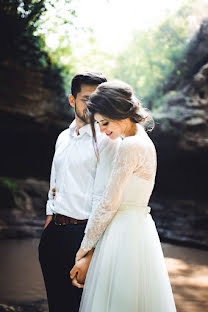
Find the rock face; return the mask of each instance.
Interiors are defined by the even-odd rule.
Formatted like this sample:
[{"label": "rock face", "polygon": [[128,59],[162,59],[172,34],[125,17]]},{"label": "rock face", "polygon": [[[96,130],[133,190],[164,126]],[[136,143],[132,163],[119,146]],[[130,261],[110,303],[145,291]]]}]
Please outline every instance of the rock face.
[{"label": "rock face", "polygon": [[159,232],[163,240],[179,241],[188,244],[197,245],[197,241],[208,246],[206,237],[208,233],[207,227],[208,217],[207,183],[208,169],[208,65],[208,23],[206,20],[202,25],[199,32],[194,38],[191,43],[187,53],[188,66],[190,66],[189,73],[194,74],[188,78],[182,89],[172,92],[165,103],[161,103],[161,106],[153,112],[156,123],[156,127],[151,136],[156,146],[158,154],[158,171],[155,190],[152,201],[153,213],[155,217]]},{"label": "rock face", "polygon": [[[48,183],[44,181],[29,178],[24,180],[12,179],[12,183],[16,185],[16,191],[9,194],[10,202],[8,202],[8,197],[5,189],[0,188],[1,207],[0,208],[0,238],[29,238],[34,237],[39,238],[42,232],[45,219],[45,204],[47,199]],[[208,236],[204,234],[207,232],[208,210],[207,203],[203,201],[197,202],[193,200],[180,200],[158,199],[153,196],[150,205],[152,209],[151,213],[156,224],[160,238],[163,242],[167,242],[208,249]]]},{"label": "rock face", "polygon": [[172,92],[167,101],[156,110],[152,112],[156,121],[156,125],[155,129],[151,135],[155,143],[158,150],[159,165],[158,176],[158,190],[171,198],[174,194],[182,199],[187,198],[189,199],[206,197],[206,185],[208,169],[208,97],[208,23],[206,20],[202,25],[199,32],[195,37],[191,43],[187,53],[187,59],[190,65],[190,72],[194,72],[194,75],[190,77],[186,85],[180,90]]},{"label": "rock face", "polygon": [[159,125],[157,130],[161,132],[161,136],[164,133],[168,134],[177,138],[178,147],[182,150],[187,151],[194,151],[198,149],[208,149],[208,63],[207,63],[201,67],[197,74],[193,77],[193,81],[183,89],[172,96],[156,111],[154,111],[154,116]]},{"label": "rock face", "polygon": [[46,312],[48,311],[48,307],[47,302],[46,300],[40,300],[38,301],[29,303],[15,304],[10,305],[4,304],[0,304],[0,312]]},{"label": "rock face", "polygon": [[160,238],[163,242],[167,242],[197,248],[208,249],[207,223],[208,221],[208,208],[207,201],[199,200],[198,201],[192,200],[154,199],[154,195],[149,205],[153,208],[151,213],[155,222]]},{"label": "rock face", "polygon": [[187,51],[187,60],[189,71],[188,69],[187,76],[187,80],[190,80],[199,70],[204,64],[208,63],[208,21],[207,19],[202,22],[199,32],[195,34],[191,41]]},{"label": "rock face", "polygon": [[[193,82],[182,90],[178,92],[173,96],[157,111],[154,114],[157,124],[153,137],[158,150],[159,166],[159,173],[158,180],[165,192],[170,195],[173,192],[182,198],[206,198],[206,191],[208,167],[207,158],[208,160],[208,69],[208,64],[205,64],[194,77]],[[203,80],[199,86],[199,79]]]},{"label": "rock face", "polygon": [[10,61],[6,61],[0,64],[0,119],[1,141],[3,146],[0,157],[0,169],[1,175],[20,177],[37,176],[44,178],[48,178],[49,172],[55,141],[59,133],[68,126],[72,119],[72,111],[69,107],[67,97],[63,98],[63,94],[60,94],[59,90],[54,90],[50,80],[50,73],[33,71],[22,67]]},{"label": "rock face", "polygon": [[[17,238],[36,237],[40,237],[41,232],[42,232],[45,219],[45,205],[47,198],[48,189],[49,185],[48,182],[38,180],[30,178],[23,180],[12,179],[12,183],[17,186],[15,191],[9,190],[1,186],[0,191],[1,202],[0,213],[0,238]],[[8,198],[11,198],[9,203]]]}]

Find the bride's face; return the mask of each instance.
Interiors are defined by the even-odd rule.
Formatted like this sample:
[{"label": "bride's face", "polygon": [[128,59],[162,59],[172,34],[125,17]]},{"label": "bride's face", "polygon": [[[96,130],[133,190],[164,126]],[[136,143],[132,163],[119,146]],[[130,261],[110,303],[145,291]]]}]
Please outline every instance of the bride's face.
[{"label": "bride's face", "polygon": [[126,119],[117,121],[118,120],[112,120],[108,118],[97,113],[96,113],[94,117],[95,121],[99,124],[100,130],[102,132],[103,132],[112,139],[115,139],[119,137],[124,135],[127,123],[126,124]]}]

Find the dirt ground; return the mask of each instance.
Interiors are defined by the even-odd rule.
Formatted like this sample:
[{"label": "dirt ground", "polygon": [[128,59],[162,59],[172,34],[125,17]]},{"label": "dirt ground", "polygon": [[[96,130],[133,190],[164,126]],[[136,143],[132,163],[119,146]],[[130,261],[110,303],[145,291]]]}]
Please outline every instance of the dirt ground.
[{"label": "dirt ground", "polygon": [[177,312],[208,312],[208,251],[182,247],[166,244],[162,244],[166,263],[167,266],[177,308]]}]

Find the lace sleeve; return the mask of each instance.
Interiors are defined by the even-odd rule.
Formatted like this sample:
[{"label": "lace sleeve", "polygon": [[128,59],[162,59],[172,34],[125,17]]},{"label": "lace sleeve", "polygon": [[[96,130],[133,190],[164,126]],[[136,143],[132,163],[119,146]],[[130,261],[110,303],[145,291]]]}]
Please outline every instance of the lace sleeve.
[{"label": "lace sleeve", "polygon": [[108,184],[101,200],[96,209],[92,213],[89,218],[85,232],[85,235],[81,244],[81,248],[86,251],[91,250],[96,244],[115,214],[119,206],[122,196],[124,190],[128,181],[128,179],[133,173],[138,168],[143,165],[144,157],[144,149],[141,145],[140,142],[136,141],[134,137],[130,137],[125,139],[121,144],[119,149],[117,155],[114,160],[112,172]]}]

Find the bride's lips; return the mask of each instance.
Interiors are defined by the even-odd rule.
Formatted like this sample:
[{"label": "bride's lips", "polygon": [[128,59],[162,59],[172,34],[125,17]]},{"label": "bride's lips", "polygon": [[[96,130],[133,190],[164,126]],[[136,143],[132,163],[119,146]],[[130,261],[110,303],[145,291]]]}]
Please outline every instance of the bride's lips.
[{"label": "bride's lips", "polygon": [[108,136],[109,136],[113,133],[111,132],[105,134]]}]

